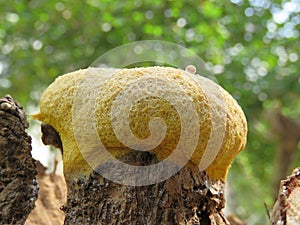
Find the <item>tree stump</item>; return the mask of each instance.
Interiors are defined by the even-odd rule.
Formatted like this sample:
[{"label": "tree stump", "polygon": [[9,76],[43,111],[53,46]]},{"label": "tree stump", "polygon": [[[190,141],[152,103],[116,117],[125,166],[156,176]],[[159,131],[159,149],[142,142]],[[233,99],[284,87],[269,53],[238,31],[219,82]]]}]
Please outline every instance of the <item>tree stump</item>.
[{"label": "tree stump", "polygon": [[[88,177],[83,177],[68,183],[68,194],[67,203],[62,209],[66,212],[65,224],[120,224],[129,225],[133,224],[142,225],[146,224],[153,225],[159,224],[202,225],[219,224],[217,225],[229,224],[222,211],[224,207],[224,183],[220,181],[210,181],[205,172],[196,171],[188,166],[184,166],[177,174],[166,180],[156,184],[145,186],[129,186],[117,184],[104,178],[95,172]],[[145,152],[131,154],[121,161],[141,166],[157,162],[154,154]],[[111,166],[109,163],[105,166]]]}]

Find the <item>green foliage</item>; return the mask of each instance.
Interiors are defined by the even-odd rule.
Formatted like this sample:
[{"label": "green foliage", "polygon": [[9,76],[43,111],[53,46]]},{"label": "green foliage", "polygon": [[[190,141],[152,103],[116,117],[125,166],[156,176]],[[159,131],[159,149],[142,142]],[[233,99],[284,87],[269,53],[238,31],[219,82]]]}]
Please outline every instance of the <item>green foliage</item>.
[{"label": "green foliage", "polygon": [[[1,0],[0,5],[0,97],[9,92],[24,105],[37,104],[43,90],[59,75],[89,66],[97,57],[110,49],[132,41],[151,39],[158,39],[178,43],[187,47],[194,51],[210,64],[220,84],[237,99],[246,113],[249,123],[248,148],[237,158],[230,173],[230,187],[238,193],[232,200],[231,205],[240,206],[231,210],[249,220],[251,224],[263,224],[266,219],[263,203],[272,204],[270,183],[273,171],[274,154],[277,142],[264,112],[279,108],[284,114],[294,118],[299,118],[300,112],[300,82],[299,73],[300,69],[299,16],[300,4],[296,1],[245,1],[241,0],[223,1],[161,1],[155,0],[112,1],[104,0],[71,1],[67,0],[57,1],[20,0],[10,1]],[[251,201],[247,200],[251,194]]]}]

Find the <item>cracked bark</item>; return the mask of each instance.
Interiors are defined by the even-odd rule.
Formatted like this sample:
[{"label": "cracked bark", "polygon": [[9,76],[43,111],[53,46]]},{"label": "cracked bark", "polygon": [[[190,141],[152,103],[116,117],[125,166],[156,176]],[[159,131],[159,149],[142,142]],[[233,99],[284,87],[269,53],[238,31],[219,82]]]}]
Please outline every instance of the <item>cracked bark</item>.
[{"label": "cracked bark", "polygon": [[34,204],[38,194],[38,185],[35,178],[36,172],[35,160],[31,156],[31,138],[25,131],[28,126],[25,113],[22,107],[9,96],[0,99],[0,164],[1,168],[0,175],[0,224],[24,224],[27,217],[34,207]]}]

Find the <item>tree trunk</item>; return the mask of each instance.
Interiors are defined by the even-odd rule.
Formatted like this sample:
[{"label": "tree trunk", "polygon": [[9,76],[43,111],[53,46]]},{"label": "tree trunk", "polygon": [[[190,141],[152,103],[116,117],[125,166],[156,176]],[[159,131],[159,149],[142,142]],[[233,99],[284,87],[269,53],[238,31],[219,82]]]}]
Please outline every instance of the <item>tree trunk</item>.
[{"label": "tree trunk", "polygon": [[276,153],[276,159],[274,172],[275,176],[273,178],[273,185],[274,189],[273,194],[275,200],[277,197],[278,189],[278,185],[282,179],[284,179],[291,171],[291,165],[293,161],[297,147],[298,143],[300,140],[300,126],[299,122],[291,120],[291,119],[286,117],[280,113],[276,113],[273,123],[273,127],[278,134],[279,140],[279,145],[278,149]]},{"label": "tree trunk", "polygon": [[36,172],[35,160],[31,156],[31,139],[24,130],[29,127],[28,126],[23,108],[9,96],[0,99],[0,163],[1,167],[0,176],[0,224],[23,224],[34,206],[38,193],[38,185],[35,178]]},{"label": "tree trunk", "polygon": [[[68,194],[67,203],[62,209],[66,212],[65,224],[108,224],[112,225],[117,224],[138,224],[142,225],[147,224],[152,225],[161,224],[200,225],[219,224],[217,225],[229,224],[222,212],[224,205],[224,183],[220,181],[213,182],[209,180],[205,172],[196,171],[186,166],[172,177],[162,182],[156,184],[145,186],[129,186],[117,184],[104,178],[95,172],[88,177],[83,177],[68,183]],[[145,153],[134,153],[121,160],[125,162],[138,165],[143,165],[158,162],[153,154]]]}]

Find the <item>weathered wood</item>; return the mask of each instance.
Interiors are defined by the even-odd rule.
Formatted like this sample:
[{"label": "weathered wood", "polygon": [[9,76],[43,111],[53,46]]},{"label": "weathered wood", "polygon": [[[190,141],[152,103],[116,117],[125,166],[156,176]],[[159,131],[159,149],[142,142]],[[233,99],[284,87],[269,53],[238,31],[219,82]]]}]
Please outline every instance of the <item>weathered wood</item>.
[{"label": "weathered wood", "polygon": [[285,225],[298,225],[300,221],[300,168],[296,168],[290,176],[280,182],[280,189],[278,195],[278,199],[275,203],[273,209],[270,220],[270,225],[278,225],[276,224]]},{"label": "weathered wood", "polygon": [[24,130],[29,127],[28,126],[25,113],[22,107],[9,96],[0,99],[0,164],[1,168],[0,175],[0,224],[23,224],[31,211],[35,207],[34,204],[38,194],[38,185],[35,178],[36,172],[35,160],[31,156],[31,139]]}]

